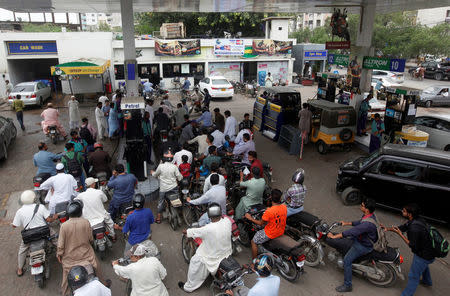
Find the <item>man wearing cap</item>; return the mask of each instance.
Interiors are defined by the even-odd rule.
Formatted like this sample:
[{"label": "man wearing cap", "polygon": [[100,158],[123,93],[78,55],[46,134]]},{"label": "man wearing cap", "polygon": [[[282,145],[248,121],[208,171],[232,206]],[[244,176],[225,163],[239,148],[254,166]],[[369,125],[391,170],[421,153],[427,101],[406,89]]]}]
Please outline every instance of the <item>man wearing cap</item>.
[{"label": "man wearing cap", "polygon": [[67,135],[64,128],[58,120],[59,114],[58,110],[54,108],[52,103],[48,103],[47,105],[47,109],[42,112],[40,116],[44,119],[41,123],[43,129],[43,133],[48,134],[48,127],[54,125],[56,126],[61,135],[66,139]]},{"label": "man wearing cap", "polygon": [[109,213],[104,209],[103,203],[107,202],[107,198],[103,191],[95,188],[98,181],[99,180],[94,178],[88,177],[85,182],[87,189],[86,191],[79,194],[75,199],[81,200],[83,203],[82,217],[88,220],[91,226],[93,226],[104,222],[109,232],[111,237],[115,240],[114,225]]},{"label": "man wearing cap", "polygon": [[80,117],[79,106],[79,102],[77,101],[75,96],[71,96],[71,97],[68,103],[69,115],[69,125],[71,130],[74,129],[78,129],[79,127]]},{"label": "man wearing cap", "polygon": [[56,166],[57,175],[51,177],[41,184],[39,190],[48,190],[49,192],[46,197],[45,201],[49,203],[49,210],[51,214],[55,214],[55,207],[57,203],[65,202],[70,200],[72,196],[76,196],[77,194],[76,190],[78,186],[77,182],[73,176],[64,172],[64,166],[62,163],[58,163]]},{"label": "man wearing cap", "polygon": [[119,276],[131,280],[132,286],[131,296],[146,295],[168,296],[169,295],[163,281],[167,274],[166,270],[159,260],[155,257],[146,257],[147,252],[147,247],[142,244],[138,244],[129,251],[130,259],[132,263],[126,266],[120,266],[118,260],[111,262],[115,273]]}]

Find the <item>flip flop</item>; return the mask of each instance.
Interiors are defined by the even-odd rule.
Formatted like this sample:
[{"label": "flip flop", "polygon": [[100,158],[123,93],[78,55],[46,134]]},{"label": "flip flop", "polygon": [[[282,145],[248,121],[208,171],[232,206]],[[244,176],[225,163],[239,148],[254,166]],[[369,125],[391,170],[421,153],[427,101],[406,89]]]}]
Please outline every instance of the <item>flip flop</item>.
[{"label": "flip flop", "polygon": [[161,224],[161,219],[156,219],[155,223],[157,224]]},{"label": "flip flop", "polygon": [[22,277],[24,275],[25,271],[25,269],[22,269],[22,274],[19,274],[16,270],[16,274],[18,277]]}]

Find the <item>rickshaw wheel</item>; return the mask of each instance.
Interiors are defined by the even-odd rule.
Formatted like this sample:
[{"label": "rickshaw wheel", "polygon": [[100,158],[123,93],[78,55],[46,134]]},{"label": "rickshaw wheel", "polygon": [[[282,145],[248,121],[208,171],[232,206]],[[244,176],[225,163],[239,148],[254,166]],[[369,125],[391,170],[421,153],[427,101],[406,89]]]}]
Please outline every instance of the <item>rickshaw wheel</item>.
[{"label": "rickshaw wheel", "polygon": [[328,150],[328,146],[326,143],[321,140],[319,140],[316,145],[317,147],[317,151],[321,154],[326,154]]}]

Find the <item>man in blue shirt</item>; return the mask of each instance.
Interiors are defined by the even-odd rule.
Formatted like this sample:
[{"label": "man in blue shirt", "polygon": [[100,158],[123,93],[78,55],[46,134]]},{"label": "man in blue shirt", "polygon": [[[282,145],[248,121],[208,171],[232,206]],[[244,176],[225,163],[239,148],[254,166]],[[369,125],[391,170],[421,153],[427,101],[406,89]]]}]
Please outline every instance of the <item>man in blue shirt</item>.
[{"label": "man in blue shirt", "polygon": [[194,120],[198,123],[202,122],[202,128],[206,128],[212,126],[212,116],[208,109],[207,108],[203,108],[203,112],[201,116],[198,119]]},{"label": "man in blue shirt", "polygon": [[122,230],[123,233],[129,233],[128,240],[126,243],[124,251],[124,255],[126,258],[128,252],[133,246],[142,242],[150,238],[151,236],[151,229],[150,225],[154,223],[154,217],[152,211],[148,208],[144,208],[145,201],[145,197],[141,194],[137,194],[133,198],[133,205],[134,211],[128,215],[124,227],[119,227],[116,223],[114,226],[115,229]]},{"label": "man in blue shirt", "polygon": [[182,89],[188,91],[190,88],[191,84],[188,78],[186,77],[185,76],[184,82],[182,86]]},{"label": "man in blue shirt", "polygon": [[147,81],[143,84],[144,88],[144,93],[150,95],[153,91],[153,84],[151,82]]},{"label": "man in blue shirt", "polygon": [[113,220],[115,219],[119,209],[121,205],[127,203],[131,202],[135,192],[135,186],[137,185],[137,181],[136,177],[132,174],[126,174],[123,164],[117,164],[112,174],[113,175],[107,185],[108,188],[114,189],[114,193],[108,210]]},{"label": "man in blue shirt", "polygon": [[52,176],[56,175],[56,165],[54,161],[57,160],[61,159],[61,158],[63,154],[55,154],[47,151],[48,149],[47,145],[45,143],[41,142],[38,145],[39,152],[35,154],[33,158],[33,162],[36,167],[38,167],[37,175],[41,174],[46,173],[50,174]]},{"label": "man in blue shirt", "polygon": [[247,296],[278,296],[280,283],[280,278],[271,274],[273,267],[273,262],[272,258],[266,255],[259,255],[255,260],[253,269],[258,275],[258,281],[248,292]]}]

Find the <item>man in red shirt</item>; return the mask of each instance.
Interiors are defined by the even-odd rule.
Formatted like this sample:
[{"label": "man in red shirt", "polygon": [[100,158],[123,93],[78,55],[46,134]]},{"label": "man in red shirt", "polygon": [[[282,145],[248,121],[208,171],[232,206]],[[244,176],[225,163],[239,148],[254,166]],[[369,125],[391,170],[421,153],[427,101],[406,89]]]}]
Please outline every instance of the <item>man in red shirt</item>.
[{"label": "man in red shirt", "polygon": [[270,240],[278,237],[283,235],[285,230],[286,225],[287,213],[287,209],[286,205],[281,203],[282,192],[277,189],[273,189],[271,193],[272,206],[266,210],[262,217],[262,220],[256,220],[248,213],[245,214],[245,218],[256,224],[264,227],[265,228],[256,232],[251,242],[252,252],[252,259],[255,259],[257,257],[258,249],[257,245],[262,244]]},{"label": "man in red shirt", "polygon": [[[262,179],[264,175],[262,162],[258,159],[257,160],[257,155],[256,151],[249,151],[248,153],[248,157],[249,161],[251,164],[250,170],[250,174],[248,179],[252,179],[253,178],[253,174],[252,171],[253,167],[258,167],[260,172],[260,176]],[[241,170],[240,174],[242,180],[243,174],[243,173]]]}]

